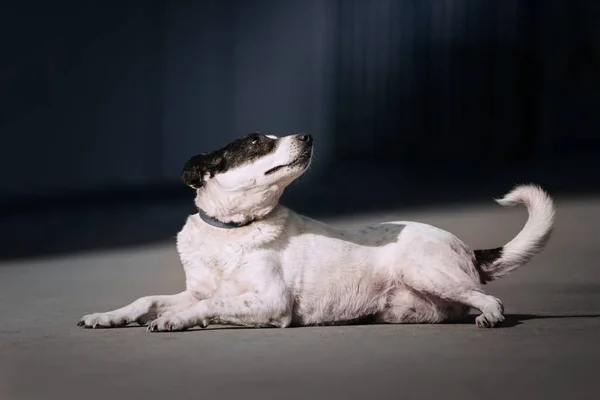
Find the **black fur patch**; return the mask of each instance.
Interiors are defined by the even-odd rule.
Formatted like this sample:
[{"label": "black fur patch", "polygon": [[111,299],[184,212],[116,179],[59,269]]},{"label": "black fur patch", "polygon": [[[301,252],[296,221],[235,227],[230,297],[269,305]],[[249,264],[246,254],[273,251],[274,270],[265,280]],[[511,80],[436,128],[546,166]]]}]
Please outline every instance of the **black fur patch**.
[{"label": "black fur patch", "polygon": [[224,158],[220,157],[215,157],[211,154],[200,154],[193,157],[185,164],[181,177],[184,182],[189,186],[195,189],[199,188],[203,185],[206,174],[212,177],[217,173],[222,172],[224,168]]},{"label": "black fur patch", "polygon": [[200,188],[204,183],[205,176],[213,177],[216,174],[225,172],[230,169],[249,163],[274,151],[277,146],[278,141],[260,133],[252,133],[240,139],[235,140],[219,150],[206,154],[200,154],[193,157],[186,163],[183,169],[181,177],[186,184],[196,189]]},{"label": "black fur patch", "polygon": [[498,247],[498,248],[478,250],[474,250],[474,264],[480,276],[480,282],[484,284],[492,280],[491,278],[484,268],[485,266],[489,265],[498,259],[502,257],[503,251],[503,247]]}]

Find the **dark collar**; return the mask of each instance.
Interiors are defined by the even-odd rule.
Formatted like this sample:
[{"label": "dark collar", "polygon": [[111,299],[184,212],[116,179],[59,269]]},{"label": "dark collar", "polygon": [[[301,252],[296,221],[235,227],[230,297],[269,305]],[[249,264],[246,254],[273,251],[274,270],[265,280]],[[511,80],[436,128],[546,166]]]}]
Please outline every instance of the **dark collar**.
[{"label": "dark collar", "polygon": [[249,221],[241,223],[229,222],[223,222],[215,218],[210,216],[200,209],[198,209],[198,213],[201,219],[206,223],[212,226],[225,229],[233,229],[243,227],[249,225],[254,221]]}]

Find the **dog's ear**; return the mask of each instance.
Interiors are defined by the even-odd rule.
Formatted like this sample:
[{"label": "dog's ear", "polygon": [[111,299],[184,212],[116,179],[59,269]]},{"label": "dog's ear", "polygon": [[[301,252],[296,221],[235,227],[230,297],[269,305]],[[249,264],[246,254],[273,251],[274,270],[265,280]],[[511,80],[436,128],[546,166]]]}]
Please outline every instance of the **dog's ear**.
[{"label": "dog's ear", "polygon": [[195,189],[201,188],[205,182],[206,177],[212,177],[216,174],[223,171],[225,165],[223,156],[217,154],[212,153],[208,154],[200,154],[193,157],[185,164],[181,176],[184,183]]}]

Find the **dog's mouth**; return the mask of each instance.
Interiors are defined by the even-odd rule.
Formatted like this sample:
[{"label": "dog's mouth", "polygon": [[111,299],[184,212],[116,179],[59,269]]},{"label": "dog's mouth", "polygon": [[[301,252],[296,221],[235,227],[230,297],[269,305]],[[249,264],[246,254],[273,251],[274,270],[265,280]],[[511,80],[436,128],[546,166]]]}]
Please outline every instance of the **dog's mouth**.
[{"label": "dog's mouth", "polygon": [[306,164],[310,159],[312,154],[312,150],[308,150],[299,155],[295,160],[290,163],[284,165],[280,165],[270,169],[265,172],[265,175],[269,175],[274,173],[286,167],[293,167],[299,165]]}]

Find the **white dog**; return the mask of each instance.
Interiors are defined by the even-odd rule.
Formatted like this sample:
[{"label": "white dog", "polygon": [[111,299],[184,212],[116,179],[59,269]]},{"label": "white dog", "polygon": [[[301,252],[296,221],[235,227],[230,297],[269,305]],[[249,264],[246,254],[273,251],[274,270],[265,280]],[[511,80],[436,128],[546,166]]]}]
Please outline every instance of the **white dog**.
[{"label": "white dog", "polygon": [[312,136],[303,134],[280,137],[251,134],[209,154],[200,154],[189,160],[182,173],[183,181],[196,190],[195,204],[200,213],[189,216],[177,239],[177,246],[186,275],[186,290],[178,294],[143,297],[126,306],[110,312],[85,315],[77,325],[89,328],[121,327],[134,322],[148,326],[149,331],[175,331],[213,324],[231,324],[255,327],[279,327],[350,323],[365,320],[382,323],[438,323],[463,318],[473,307],[482,313],[475,319],[478,327],[495,327],[504,320],[501,300],[482,292],[482,284],[508,274],[527,262],[542,249],[551,233],[554,217],[553,201],[541,188],[531,185],[519,186],[497,202],[504,206],[526,205],[530,216],[522,231],[505,246],[488,250],[471,250],[454,235],[429,225],[412,222],[390,222],[372,226],[343,229],[334,228],[297,214],[277,204],[284,189],[308,168],[312,154]]}]

